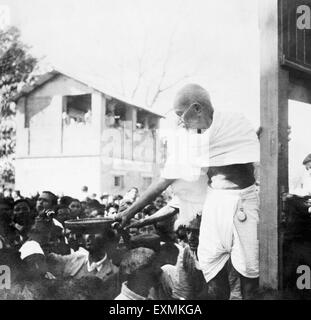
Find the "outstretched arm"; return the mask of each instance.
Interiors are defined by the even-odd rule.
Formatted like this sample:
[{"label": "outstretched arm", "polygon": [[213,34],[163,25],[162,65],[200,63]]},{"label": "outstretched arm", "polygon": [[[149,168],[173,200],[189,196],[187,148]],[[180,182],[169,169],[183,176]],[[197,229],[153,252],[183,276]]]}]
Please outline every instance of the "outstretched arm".
[{"label": "outstretched arm", "polygon": [[121,220],[121,222],[120,226],[123,227],[127,224],[130,219],[135,216],[135,214],[141,210],[152,201],[160,194],[165,190],[166,190],[168,186],[172,184],[175,180],[171,179],[167,179],[161,178],[155,182],[149,186],[149,187],[141,197],[128,208],[126,209],[122,212],[120,212],[116,218],[117,220]]},{"label": "outstretched arm", "polygon": [[154,224],[158,222],[162,221],[173,216],[178,213],[178,209],[175,208],[168,205],[166,205],[166,206],[157,211],[156,213],[152,215],[133,223],[128,226],[127,228],[140,228],[144,226]]}]

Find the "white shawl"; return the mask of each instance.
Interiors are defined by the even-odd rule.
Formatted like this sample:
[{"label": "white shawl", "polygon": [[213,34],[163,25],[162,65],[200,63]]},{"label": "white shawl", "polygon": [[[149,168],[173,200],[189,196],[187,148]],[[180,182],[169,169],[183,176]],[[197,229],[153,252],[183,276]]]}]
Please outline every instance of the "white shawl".
[{"label": "white shawl", "polygon": [[212,126],[202,134],[195,133],[182,129],[172,130],[168,138],[168,158],[162,173],[162,177],[169,179],[180,179],[188,181],[196,181],[204,172],[200,169],[215,166],[223,166],[235,164],[251,163],[259,161],[259,142],[255,130],[247,119],[242,115],[238,113],[224,113],[215,111]]}]

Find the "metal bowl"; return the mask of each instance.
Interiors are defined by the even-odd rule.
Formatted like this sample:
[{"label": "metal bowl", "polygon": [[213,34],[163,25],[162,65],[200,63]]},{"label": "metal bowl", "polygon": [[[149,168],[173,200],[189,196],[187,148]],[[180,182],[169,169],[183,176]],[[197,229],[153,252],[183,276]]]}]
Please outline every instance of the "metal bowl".
[{"label": "metal bowl", "polygon": [[86,219],[72,220],[68,220],[64,222],[66,228],[72,231],[72,232],[81,233],[94,233],[101,232],[107,229],[111,228],[112,223],[115,222],[113,219],[107,218],[84,218]]}]

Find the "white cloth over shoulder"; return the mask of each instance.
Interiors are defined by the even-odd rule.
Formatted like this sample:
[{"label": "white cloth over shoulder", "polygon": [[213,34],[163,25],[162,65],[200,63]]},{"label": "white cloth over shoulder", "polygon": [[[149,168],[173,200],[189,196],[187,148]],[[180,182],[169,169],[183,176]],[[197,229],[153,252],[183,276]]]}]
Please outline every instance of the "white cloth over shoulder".
[{"label": "white cloth over shoulder", "polygon": [[207,168],[213,166],[222,166],[255,162],[259,162],[259,142],[255,131],[251,124],[242,114],[229,112],[227,113],[215,111],[211,127],[203,133],[199,134],[179,128],[171,132],[168,136],[168,158],[162,173],[162,178],[173,179],[182,179],[188,181],[196,181],[202,173],[200,168]]}]

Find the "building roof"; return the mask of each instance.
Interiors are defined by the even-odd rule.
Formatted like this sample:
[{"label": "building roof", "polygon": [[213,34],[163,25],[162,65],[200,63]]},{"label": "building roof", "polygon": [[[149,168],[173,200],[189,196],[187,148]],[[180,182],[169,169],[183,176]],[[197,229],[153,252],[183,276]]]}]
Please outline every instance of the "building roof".
[{"label": "building roof", "polygon": [[34,84],[30,85],[26,85],[22,88],[18,94],[13,97],[13,101],[18,101],[21,97],[26,96],[39,87],[48,82],[57,76],[62,75],[75,80],[95,90],[100,92],[106,96],[116,99],[126,104],[146,111],[147,112],[163,118],[165,116],[160,113],[150,109],[146,107],[139,106],[135,101],[130,101],[122,97],[118,94],[105,89],[101,78],[97,78],[92,76],[84,75],[74,75],[74,74],[54,69],[54,70],[48,72],[38,77],[37,78]]}]

